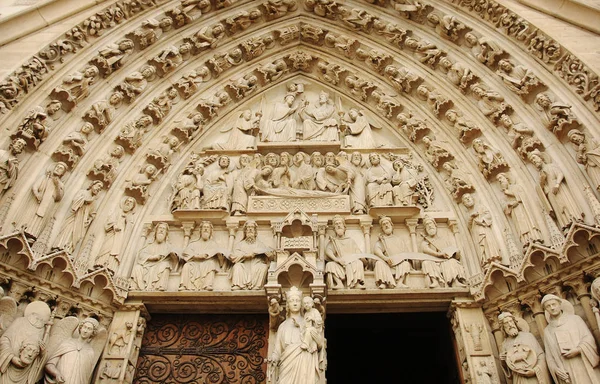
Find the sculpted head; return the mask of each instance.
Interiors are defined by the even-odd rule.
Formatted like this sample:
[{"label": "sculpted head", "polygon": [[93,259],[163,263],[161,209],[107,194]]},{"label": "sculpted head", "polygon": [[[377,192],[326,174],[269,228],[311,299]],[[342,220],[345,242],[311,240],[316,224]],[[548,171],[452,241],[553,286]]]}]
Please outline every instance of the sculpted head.
[{"label": "sculpted head", "polygon": [[346,229],[345,219],[341,216],[337,215],[333,217],[332,222],[333,227],[336,234],[338,237],[344,236]]},{"label": "sculpted head", "polygon": [[547,294],[541,299],[541,304],[545,312],[551,317],[557,317],[562,314],[562,310],[561,306],[562,300],[561,298],[555,295],[551,294]]},{"label": "sculpted head", "polygon": [[19,350],[19,358],[22,365],[27,366],[31,365],[35,359],[36,359],[40,352],[39,343],[35,340],[24,340]]},{"label": "sculpted head", "polygon": [[473,207],[474,207],[475,202],[473,197],[470,193],[466,193],[462,195],[461,199],[462,203],[466,208],[470,209]]},{"label": "sculpted head", "polygon": [[200,225],[200,229],[201,239],[205,241],[209,240],[212,236],[213,230],[213,224],[209,221],[202,221]]},{"label": "sculpted head", "polygon": [[85,340],[91,339],[97,334],[99,326],[99,322],[93,318],[87,318],[81,322],[79,326],[79,333],[81,338]]},{"label": "sculpted head", "polygon": [[122,210],[126,213],[131,211],[135,208],[137,203],[135,199],[136,198],[130,197],[132,196],[127,196],[122,200],[121,205]]},{"label": "sculpted head", "polygon": [[51,315],[51,311],[48,305],[41,301],[33,301],[25,307],[24,317],[27,318],[30,324],[39,329],[43,328],[50,319]]},{"label": "sculpted head", "polygon": [[379,221],[379,224],[381,229],[384,234],[390,236],[393,232],[393,223],[391,218],[387,216],[382,216]]},{"label": "sculpted head", "polygon": [[585,134],[578,130],[574,129],[569,131],[567,136],[570,142],[577,145],[583,144],[585,141]]},{"label": "sculpted head", "polygon": [[257,235],[257,228],[258,226],[255,220],[248,220],[244,225],[243,229],[244,231],[244,239],[248,240],[253,241],[256,239]]},{"label": "sculpted head", "polygon": [[519,330],[516,320],[513,314],[509,312],[503,312],[498,316],[498,320],[500,324],[505,337],[517,337]]},{"label": "sculpted head", "polygon": [[301,291],[296,287],[291,287],[289,291],[286,294],[287,309],[288,313],[299,313],[301,309],[302,303],[302,298],[303,296]]},{"label": "sculpted head", "polygon": [[156,242],[161,243],[167,240],[168,238],[169,225],[165,222],[161,222],[156,225],[155,230],[155,238]]},{"label": "sculpted head", "polygon": [[305,312],[311,310],[313,307],[314,309],[314,303],[313,299],[309,296],[305,296],[302,300],[302,305],[303,309]]},{"label": "sculpted head", "polygon": [[426,214],[423,220],[423,224],[426,232],[428,236],[435,236],[437,233],[437,225],[435,220]]}]

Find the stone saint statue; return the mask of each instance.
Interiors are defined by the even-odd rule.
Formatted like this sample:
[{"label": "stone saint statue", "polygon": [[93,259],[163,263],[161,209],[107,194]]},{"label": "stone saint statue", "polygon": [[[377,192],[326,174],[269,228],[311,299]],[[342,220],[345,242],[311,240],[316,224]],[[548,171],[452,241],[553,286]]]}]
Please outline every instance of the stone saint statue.
[{"label": "stone saint statue", "polygon": [[322,326],[318,324],[314,308],[307,311],[302,307],[303,299],[302,292],[293,286],[286,294],[286,303],[287,314],[286,319],[278,326],[274,350],[269,361],[270,365],[269,369],[272,383],[279,384],[319,384],[324,374],[325,356],[325,341]]},{"label": "stone saint statue", "polygon": [[220,261],[218,257],[230,253],[225,249],[219,246],[213,238],[213,224],[209,221],[202,221],[200,225],[200,239],[192,242],[183,250],[182,257],[186,263],[183,265],[181,273],[180,291],[189,290],[205,290],[212,291],[215,274],[220,270]]},{"label": "stone saint statue", "polygon": [[249,289],[257,290],[262,288],[267,276],[269,261],[274,255],[274,250],[257,239],[258,232],[257,230],[258,224],[253,220],[248,220],[244,225],[243,230],[244,234],[243,239],[236,244],[232,253],[230,260],[233,264],[230,275],[232,283],[232,290]]},{"label": "stone saint statue", "polygon": [[336,108],[328,93],[322,91],[319,95],[318,101],[316,105],[309,105],[307,100],[300,108],[299,113],[303,123],[303,140],[320,141],[339,141],[338,128],[338,122],[335,116]]},{"label": "stone saint statue", "polygon": [[46,356],[45,349],[45,341],[47,326],[51,316],[51,310],[46,303],[39,301],[34,301],[25,308],[24,316],[14,320],[4,333],[0,339],[0,383],[5,384],[21,383],[26,384],[33,384],[37,381],[41,366]]},{"label": "stone saint statue", "polygon": [[[62,200],[64,193],[64,183],[62,179],[67,169],[67,165],[62,162],[57,162],[54,166],[52,170],[47,172],[36,180],[32,188],[32,193],[37,204],[29,204],[23,215],[27,221],[27,232],[35,237],[39,236],[50,217],[56,204]],[[32,208],[36,211],[31,212]]]},{"label": "stone saint statue", "polygon": [[581,317],[575,315],[573,307],[569,302],[551,294],[546,294],[541,301],[548,324],[544,331],[544,343],[548,367],[556,384],[585,384],[600,383],[600,358],[594,337]]},{"label": "stone saint statue", "polygon": [[503,370],[507,378],[513,384],[551,384],[551,381],[546,362],[546,358],[543,350],[539,343],[533,334],[528,331],[529,327],[525,320],[515,317],[511,312],[502,312],[498,318],[504,337],[500,352],[500,358]]},{"label": "stone saint statue", "polygon": [[138,263],[134,266],[131,276],[132,279],[131,284],[131,290],[165,291],[167,287],[170,271],[177,265],[178,259],[177,253],[174,246],[168,240],[169,225],[165,222],[160,222],[155,226],[154,233],[154,238],[144,247],[139,251],[138,258]]},{"label": "stone saint statue", "polygon": [[48,359],[45,366],[44,384],[86,384],[90,382],[93,371],[107,339],[107,333],[95,318],[87,318],[80,322],[77,317],[67,316],[52,327],[48,348]]},{"label": "stone saint statue", "polygon": [[66,217],[56,242],[58,248],[61,248],[69,252],[73,252],[85,235],[87,229],[96,216],[96,201],[103,186],[103,182],[96,180],[90,184],[87,188],[78,192],[72,200],[70,214]]},{"label": "stone saint statue", "polygon": [[352,289],[356,288],[365,289],[364,280],[364,264],[360,257],[364,255],[352,237],[346,236],[346,225],[343,217],[336,215],[332,220],[335,235],[331,238],[325,249],[325,256],[328,261],[325,267],[325,271],[327,274],[327,283],[330,288],[335,289],[339,289],[344,287],[344,282],[346,282],[348,288]]},{"label": "stone saint statue", "polygon": [[400,256],[401,254],[411,252],[409,245],[398,236],[393,234],[393,223],[391,218],[386,216],[382,216],[379,221],[381,232],[378,239],[374,244],[373,253],[384,261],[387,265],[388,269],[392,269],[395,277],[395,283],[386,283],[391,288],[395,287],[408,288],[406,281],[407,276],[411,270],[411,263],[409,259],[403,258],[396,258],[393,256]]}]

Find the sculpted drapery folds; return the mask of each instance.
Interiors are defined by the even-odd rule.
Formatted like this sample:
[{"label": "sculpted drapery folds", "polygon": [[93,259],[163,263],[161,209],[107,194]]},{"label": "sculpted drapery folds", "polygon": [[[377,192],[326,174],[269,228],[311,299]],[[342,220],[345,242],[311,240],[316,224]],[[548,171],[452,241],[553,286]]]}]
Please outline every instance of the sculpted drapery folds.
[{"label": "sculpted drapery folds", "polygon": [[128,239],[134,222],[134,218],[135,208],[137,204],[135,198],[128,196],[122,199],[120,205],[120,210],[109,217],[105,224],[104,229],[106,233],[101,250],[94,263],[94,268],[100,268],[105,267],[112,275],[116,274],[121,263],[121,253],[125,244],[125,240]]},{"label": "sculpted drapery folds", "polygon": [[[303,307],[303,294],[296,287],[292,287],[286,294],[286,306],[287,314],[286,319],[278,327],[275,341],[274,350],[269,360],[270,365],[269,369],[272,371],[273,383],[278,384],[318,384],[324,374],[325,364],[325,343],[322,320],[318,311],[307,304]],[[305,301],[312,300],[309,296]]]},{"label": "sculpted drapery folds", "polygon": [[583,165],[585,170],[593,183],[592,185],[597,191],[600,187],[600,144],[592,138],[588,138],[584,132],[574,129],[569,131],[568,136],[569,141],[572,143],[576,151],[576,160],[579,164]]},{"label": "sculpted drapery folds", "polygon": [[89,317],[80,322],[76,317],[68,316],[61,320],[52,328],[48,349],[48,359],[45,365],[44,384],[88,384],[107,338],[106,331],[96,319]]},{"label": "sculpted drapery folds", "polygon": [[137,263],[134,267],[131,274],[131,289],[136,290],[159,291],[165,291],[167,288],[170,271],[177,265],[178,259],[177,251],[175,247],[168,239],[169,225],[165,222],[159,222],[154,229],[154,234],[149,243],[142,248],[138,254]]},{"label": "sculpted drapery folds", "polygon": [[307,99],[301,107],[299,111],[303,124],[303,140],[322,141],[339,141],[338,130],[338,122],[335,116],[336,108],[328,93],[322,91],[319,95],[318,102],[314,105],[310,105]]},{"label": "sculpted drapery folds", "polygon": [[367,196],[367,199],[369,207],[384,206],[389,206],[393,205],[393,201],[391,180],[391,176],[381,163],[380,155],[376,153],[371,153],[369,156],[370,165],[365,172]]},{"label": "sculpted drapery folds", "polygon": [[232,290],[248,289],[249,290],[257,290],[262,288],[266,280],[267,272],[270,259],[274,256],[274,250],[257,239],[258,231],[258,226],[254,220],[249,220],[244,224],[243,231],[243,238],[234,247],[230,260],[233,264],[230,273],[232,284]]},{"label": "sculpted drapery folds", "polygon": [[224,155],[219,157],[218,162],[218,168],[208,172],[204,175],[203,184],[203,195],[201,201],[201,208],[206,209],[217,209],[227,211],[230,209],[232,181],[231,178],[230,159],[228,156]]},{"label": "sculpted drapery folds", "polygon": [[583,213],[571,191],[571,190],[565,179],[565,176],[560,167],[548,161],[546,156],[538,150],[534,150],[528,154],[528,159],[535,166],[539,173],[539,184],[548,200],[552,209],[552,211],[559,225],[562,229],[566,229],[574,222],[582,221]]},{"label": "sculpted drapery folds", "polygon": [[270,115],[265,121],[261,131],[261,141],[266,142],[288,142],[296,140],[297,123],[296,122],[296,113],[298,109],[298,105],[295,103],[296,99],[296,95],[293,93],[289,93],[284,96],[283,102],[278,102],[274,105]]},{"label": "sculpted drapery folds", "polygon": [[500,358],[503,370],[506,376],[512,384],[550,384],[551,381],[547,366],[545,353],[534,335],[528,331],[529,327],[525,320],[516,318],[511,312],[502,312],[498,317],[501,329],[504,336],[504,340],[500,348]]},{"label": "sculpted drapery folds", "polygon": [[365,289],[364,265],[362,259],[355,257],[363,253],[352,237],[346,236],[346,225],[343,217],[336,215],[332,221],[335,234],[329,241],[325,249],[325,256],[328,261],[325,266],[325,271],[327,275],[328,286],[334,289],[344,288],[344,282],[346,282],[346,286],[351,289],[356,288]]},{"label": "sculpted drapery folds", "polygon": [[72,201],[69,214],[65,219],[56,242],[56,247],[72,252],[78,245],[85,235],[89,226],[94,219],[97,211],[96,201],[104,184],[100,181],[94,181],[85,189],[79,191]]},{"label": "sculpted drapery folds", "polygon": [[209,221],[202,221],[200,224],[200,238],[196,241],[192,242],[183,250],[182,257],[185,262],[181,271],[181,280],[179,290],[205,290],[212,291],[215,274],[219,271],[220,267],[219,256],[228,255],[230,254],[213,239],[213,224]]},{"label": "sculpted drapery folds", "polygon": [[25,308],[24,316],[14,320],[0,338],[0,384],[35,384],[41,371],[41,366],[46,356],[45,342],[47,325],[51,318],[51,312],[49,307],[46,303],[39,301],[34,301]]},{"label": "sculpted drapery folds", "polygon": [[561,384],[571,383],[584,384],[600,383],[600,358],[595,340],[592,334],[582,318],[573,313],[573,307],[569,302],[551,294],[547,294],[542,299],[541,304],[544,309],[548,325],[544,331],[544,344],[548,368],[555,382]]},{"label": "sculpted drapery folds", "polygon": [[466,193],[461,197],[462,204],[466,207],[469,212],[469,225],[474,241],[477,241],[481,267],[487,267],[492,261],[502,261],[502,255],[495,239],[492,228],[492,216],[489,210],[484,206],[476,207],[474,198],[470,193]]}]

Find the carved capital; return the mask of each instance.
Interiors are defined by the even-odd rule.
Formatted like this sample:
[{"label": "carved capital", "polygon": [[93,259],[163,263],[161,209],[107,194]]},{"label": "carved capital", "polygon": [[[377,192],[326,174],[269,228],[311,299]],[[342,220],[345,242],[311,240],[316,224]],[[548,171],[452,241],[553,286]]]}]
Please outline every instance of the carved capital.
[{"label": "carved capital", "polygon": [[534,316],[540,313],[544,312],[542,307],[541,304],[541,297],[542,296],[537,293],[534,294],[520,299],[521,304],[526,306],[530,308]]},{"label": "carved capital", "polygon": [[406,218],[405,223],[408,228],[411,235],[414,234],[416,234],[416,230],[418,223],[418,219],[407,219]]},{"label": "carved capital", "polygon": [[583,276],[574,279],[568,280],[563,283],[564,285],[572,288],[573,290],[577,295],[578,299],[582,297],[583,296],[591,297],[591,295],[589,291],[589,284],[586,284],[583,280]]},{"label": "carved capital", "polygon": [[182,222],[182,228],[185,237],[191,237],[191,235],[194,229],[195,225],[195,223],[193,222]]}]

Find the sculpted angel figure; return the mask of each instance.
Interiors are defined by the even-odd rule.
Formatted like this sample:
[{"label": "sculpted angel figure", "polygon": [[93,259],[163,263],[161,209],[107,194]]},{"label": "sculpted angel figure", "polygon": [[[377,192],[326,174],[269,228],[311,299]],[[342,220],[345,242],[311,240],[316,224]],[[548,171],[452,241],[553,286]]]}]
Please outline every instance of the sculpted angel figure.
[{"label": "sculpted angel figure", "polygon": [[379,128],[372,125],[368,120],[363,111],[360,111],[355,108],[351,108],[341,119],[340,128],[345,130],[345,147],[360,148],[373,148],[380,147],[383,145],[377,143],[373,136],[372,128]]},{"label": "sculpted angel figure", "polygon": [[235,123],[224,128],[220,132],[230,132],[227,142],[214,144],[214,149],[252,149],[256,148],[256,135],[259,129],[262,115],[262,112],[258,111],[253,114],[251,109],[247,109],[242,111]]},{"label": "sculpted angel figure", "polygon": [[96,364],[104,347],[107,337],[107,332],[95,318],[89,317],[80,322],[76,317],[67,316],[52,327],[48,350],[48,359],[45,366],[44,384],[85,384],[89,383]]}]

